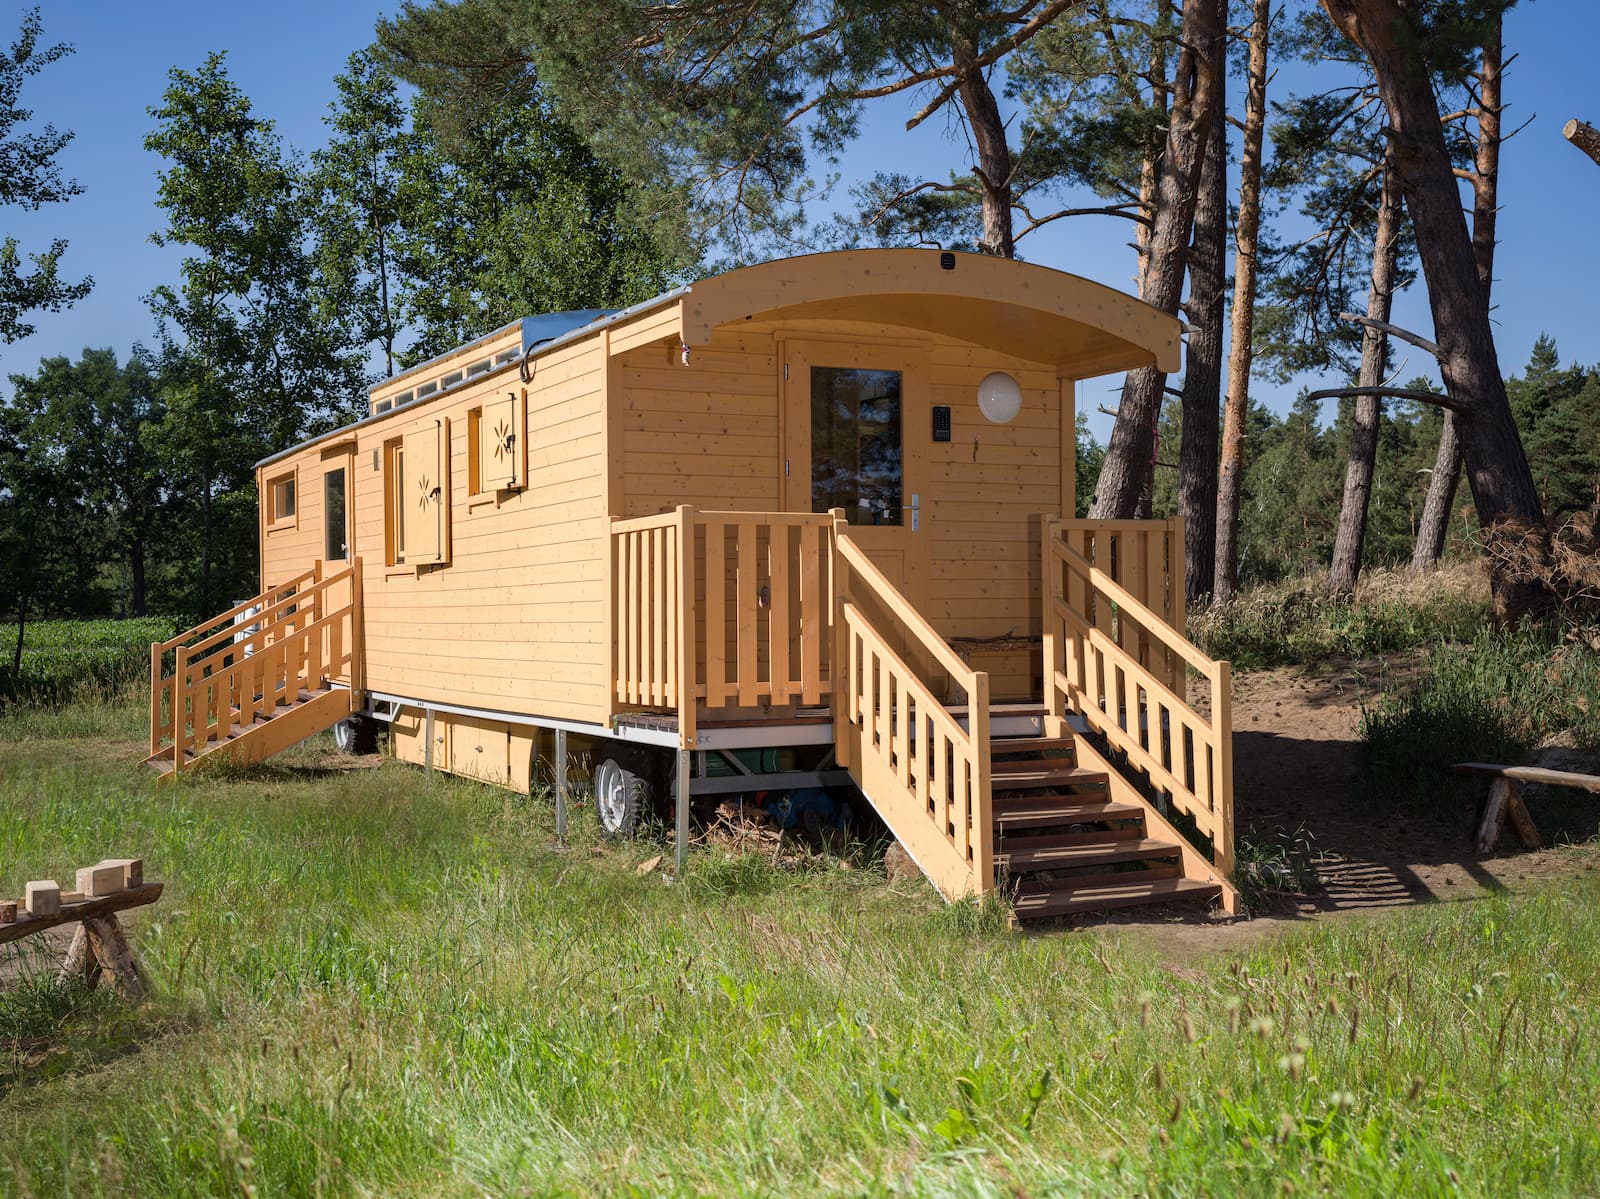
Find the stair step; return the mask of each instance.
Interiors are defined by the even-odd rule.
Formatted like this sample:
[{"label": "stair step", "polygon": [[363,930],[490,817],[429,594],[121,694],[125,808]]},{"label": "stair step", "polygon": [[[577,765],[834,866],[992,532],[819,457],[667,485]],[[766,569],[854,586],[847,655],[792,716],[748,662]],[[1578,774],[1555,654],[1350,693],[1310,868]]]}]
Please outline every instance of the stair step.
[{"label": "stair step", "polygon": [[1014,873],[1081,867],[1175,856],[1181,851],[1177,843],[1144,837],[1134,838],[1102,836],[1098,839],[1088,840],[1069,834],[1065,835],[1006,839],[995,853],[996,864]]},{"label": "stair step", "polygon": [[991,787],[994,792],[1047,788],[1056,789],[1069,787],[1102,792],[1108,788],[1109,779],[1107,773],[1065,764],[1036,763],[1025,764],[1035,768],[1030,770],[1012,769],[991,773]]},{"label": "stair step", "polygon": [[1089,797],[1066,795],[1029,797],[995,797],[992,810],[996,827],[1003,835],[1013,829],[1047,827],[1141,818],[1144,810],[1138,804],[1101,800],[1096,801]]},{"label": "stair step", "polygon": [[995,739],[991,740],[991,756],[1029,753],[1075,751],[1075,738],[1024,737]]},{"label": "stair step", "polygon": [[1075,885],[1070,881],[1054,886],[1042,884],[1019,890],[1013,906],[1017,920],[1023,921],[1148,904],[1183,901],[1188,902],[1211,899],[1221,894],[1221,887],[1217,884],[1176,877],[1150,881],[1134,871],[1123,876],[1092,885]]}]

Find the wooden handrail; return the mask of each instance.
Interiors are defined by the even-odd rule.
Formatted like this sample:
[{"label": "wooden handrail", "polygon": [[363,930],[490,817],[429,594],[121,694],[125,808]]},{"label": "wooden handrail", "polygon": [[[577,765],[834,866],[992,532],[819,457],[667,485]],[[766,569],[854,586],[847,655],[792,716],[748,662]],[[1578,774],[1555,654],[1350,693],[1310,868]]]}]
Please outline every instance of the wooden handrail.
[{"label": "wooden handrail", "polygon": [[[834,724],[839,759],[910,854],[948,900],[979,898],[995,890],[988,675],[967,665],[850,538],[843,511],[833,511],[834,576]],[[967,693],[968,721],[965,730],[929,684],[903,655],[856,600],[852,588],[859,583],[909,646],[940,666]]]},{"label": "wooden handrail", "polygon": [[[1043,522],[1045,591],[1044,688],[1052,729],[1062,728],[1067,711],[1075,712],[1157,790],[1166,792],[1175,808],[1187,814],[1212,844],[1212,865],[1225,881],[1233,866],[1233,821],[1230,666],[1227,662],[1210,659],[1165,619],[1109,573],[1062,541],[1063,522],[1048,518]],[[1175,687],[1182,686],[1181,661],[1207,678],[1211,686],[1211,718],[1201,717]],[[1151,577],[1153,598],[1168,597],[1168,606],[1181,616],[1181,598],[1171,590],[1181,586],[1181,556],[1171,551],[1166,580]],[[1125,528],[1094,530],[1122,535],[1157,533],[1181,542],[1181,532],[1154,522],[1125,522]],[[1140,660],[1152,644],[1171,652],[1174,673],[1165,678],[1160,664]],[[1084,609],[1077,609],[1073,598],[1081,589]]]},{"label": "wooden handrail", "polygon": [[965,689],[970,690],[978,673],[954,651],[944,639],[865,554],[846,533],[839,532],[836,526],[835,543],[840,555],[854,571],[868,582],[874,595],[916,639],[919,644]]},{"label": "wooden handrail", "polygon": [[1203,675],[1208,673],[1216,663],[1149,609],[1145,604],[1109,575],[1069,546],[1059,541],[1053,541],[1051,547],[1055,556],[1088,581],[1091,585],[1134,619],[1151,635],[1162,642],[1164,646],[1181,657]]},{"label": "wooden handrail", "polygon": [[215,629],[218,624],[231,620],[269,597],[313,579],[315,573],[314,569],[309,569],[283,583],[267,589],[251,599],[242,602],[213,618],[201,623],[158,644],[163,651],[176,647],[193,636]]}]

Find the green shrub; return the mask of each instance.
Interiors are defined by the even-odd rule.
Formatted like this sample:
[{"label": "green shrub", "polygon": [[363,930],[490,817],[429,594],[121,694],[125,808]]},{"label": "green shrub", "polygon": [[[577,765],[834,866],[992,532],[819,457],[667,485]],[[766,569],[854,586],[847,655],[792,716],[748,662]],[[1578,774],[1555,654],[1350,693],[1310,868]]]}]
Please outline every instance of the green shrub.
[{"label": "green shrub", "polygon": [[1353,597],[1327,595],[1320,577],[1250,589],[1230,602],[1199,611],[1188,622],[1189,637],[1213,657],[1230,661],[1238,669],[1247,670],[1318,661],[1333,657],[1364,657],[1395,653],[1441,639],[1467,639],[1488,620],[1488,589],[1478,563],[1464,562],[1431,574],[1416,575],[1406,571],[1368,571]]},{"label": "green shrub", "polygon": [[1600,745],[1600,654],[1591,644],[1553,630],[1528,627],[1509,631],[1482,630],[1467,643],[1436,647],[1413,691],[1384,697],[1363,715],[1360,733],[1364,751],[1365,790],[1369,798],[1435,814],[1461,814],[1465,795],[1482,785],[1450,774],[1450,766],[1463,760],[1515,764],[1546,736],[1570,730],[1581,745]]},{"label": "green shrub", "polygon": [[149,645],[170,638],[176,630],[175,621],[162,616],[122,620],[32,622],[25,627],[20,670],[12,672],[16,635],[14,627],[0,633],[0,703],[57,704],[72,698],[113,695],[149,673]]}]

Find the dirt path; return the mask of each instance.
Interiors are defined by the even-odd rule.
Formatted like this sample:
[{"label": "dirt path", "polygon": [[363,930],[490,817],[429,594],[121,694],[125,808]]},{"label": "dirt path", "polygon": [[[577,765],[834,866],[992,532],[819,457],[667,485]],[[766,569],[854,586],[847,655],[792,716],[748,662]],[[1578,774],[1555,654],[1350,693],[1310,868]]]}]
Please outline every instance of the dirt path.
[{"label": "dirt path", "polygon": [[[1456,818],[1433,820],[1398,811],[1386,813],[1355,803],[1361,765],[1359,730],[1362,709],[1384,692],[1404,688],[1419,671],[1420,658],[1409,656],[1391,661],[1373,659],[1248,673],[1234,680],[1235,823],[1240,836],[1259,841],[1277,834],[1308,847],[1317,882],[1302,891],[1281,894],[1273,912],[1218,928],[1217,922],[1173,914],[1172,922],[1158,927],[1157,940],[1177,950],[1228,949],[1252,943],[1291,923],[1434,902],[1462,901],[1534,885],[1544,879],[1600,868],[1600,849],[1570,843],[1600,832],[1600,807],[1588,827],[1562,827],[1540,820],[1545,837],[1569,843],[1529,854],[1516,848],[1508,836],[1496,855],[1481,859],[1472,849],[1474,812],[1468,804]],[[1132,913],[1108,924],[1134,923],[1142,918]],[[1209,708],[1202,692],[1195,706]]]}]

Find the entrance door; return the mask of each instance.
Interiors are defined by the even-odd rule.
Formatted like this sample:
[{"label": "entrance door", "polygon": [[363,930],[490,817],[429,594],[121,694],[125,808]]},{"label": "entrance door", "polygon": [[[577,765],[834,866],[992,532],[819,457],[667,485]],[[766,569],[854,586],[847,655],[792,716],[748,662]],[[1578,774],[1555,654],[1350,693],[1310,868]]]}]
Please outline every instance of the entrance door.
[{"label": "entrance door", "polygon": [[[323,539],[322,552],[324,576],[340,571],[355,556],[352,494],[354,475],[354,456],[352,450],[342,448],[325,454],[322,459]],[[332,611],[352,600],[353,588],[348,581],[329,588],[324,594],[325,610]],[[335,681],[350,685],[349,672],[342,669],[331,676]]]},{"label": "entrance door", "polygon": [[917,435],[926,425],[930,408],[921,374],[907,350],[891,347],[818,341],[786,343],[784,360],[785,432],[784,498],[786,510],[820,512],[842,507],[854,539],[890,581],[921,609],[926,596],[925,461]]}]

